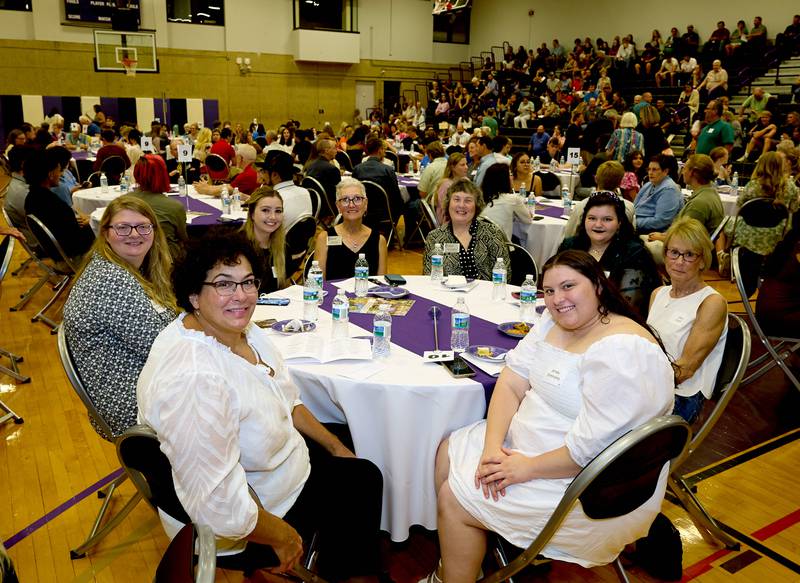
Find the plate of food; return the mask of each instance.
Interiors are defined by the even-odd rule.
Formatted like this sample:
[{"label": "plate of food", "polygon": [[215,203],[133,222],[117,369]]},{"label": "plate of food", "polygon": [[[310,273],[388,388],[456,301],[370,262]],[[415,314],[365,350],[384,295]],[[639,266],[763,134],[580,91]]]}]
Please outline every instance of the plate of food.
[{"label": "plate of food", "polygon": [[466,353],[480,359],[495,362],[504,361],[508,350],[509,349],[488,345],[472,345],[466,348]]},{"label": "plate of food", "polygon": [[314,331],[317,325],[309,320],[292,319],[290,320],[284,320],[276,322],[272,325],[272,329],[285,334],[293,334]]},{"label": "plate of food", "polygon": [[392,299],[405,297],[409,294],[408,290],[400,287],[382,285],[380,286],[374,286],[368,289],[367,293],[370,295],[387,299]]},{"label": "plate of food", "polygon": [[498,330],[507,335],[514,338],[522,338],[529,332],[531,328],[527,323],[519,321],[514,322],[506,322],[498,325]]},{"label": "plate of food", "polygon": [[474,280],[472,279],[468,279],[463,276],[448,276],[441,281],[443,286],[452,289],[458,289],[467,287],[473,284]]}]

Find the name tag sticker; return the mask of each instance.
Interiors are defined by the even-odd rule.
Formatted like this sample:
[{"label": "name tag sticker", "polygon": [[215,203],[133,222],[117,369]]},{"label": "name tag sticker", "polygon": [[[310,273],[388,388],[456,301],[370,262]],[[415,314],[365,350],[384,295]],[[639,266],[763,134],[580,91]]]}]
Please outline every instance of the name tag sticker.
[{"label": "name tag sticker", "polygon": [[342,244],[342,237],[340,236],[328,236],[327,239],[327,245],[330,246],[341,246]]},{"label": "name tag sticker", "polygon": [[560,370],[556,368],[552,368],[546,373],[546,377],[551,380],[555,383],[560,384],[561,381]]},{"label": "name tag sticker", "polygon": [[715,128],[708,128],[706,132],[710,134],[713,133]]},{"label": "name tag sticker", "polygon": [[89,125],[85,124],[83,125],[82,126],[82,133],[85,134],[88,132],[88,126]]},{"label": "name tag sticker", "polygon": [[460,245],[457,243],[445,243],[444,248],[444,252],[447,253],[459,253],[460,251]]},{"label": "name tag sticker", "polygon": [[684,324],[686,320],[686,316],[683,314],[677,313],[673,315],[671,319],[672,323],[676,325],[680,325]]}]

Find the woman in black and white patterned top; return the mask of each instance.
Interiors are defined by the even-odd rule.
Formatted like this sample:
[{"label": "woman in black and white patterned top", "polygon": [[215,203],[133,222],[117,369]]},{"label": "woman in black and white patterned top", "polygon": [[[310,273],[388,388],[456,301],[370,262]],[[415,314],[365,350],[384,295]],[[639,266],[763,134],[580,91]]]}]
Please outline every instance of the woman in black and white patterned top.
[{"label": "woman in black and white patterned top", "polygon": [[477,217],[485,207],[481,189],[464,177],[452,183],[446,194],[445,206],[449,222],[430,232],[427,237],[423,265],[423,274],[429,274],[431,270],[431,258],[437,243],[441,244],[444,255],[443,267],[445,275],[461,275],[473,279],[491,280],[492,268],[498,258],[503,258],[510,278],[510,260],[505,237],[501,229],[491,222]]},{"label": "woman in black and white patterned top", "polygon": [[137,422],[136,383],[155,337],[176,317],[178,311],[169,279],[171,262],[165,236],[151,207],[140,199],[127,195],[111,201],[100,222],[100,233],[64,307],[64,330],[80,377],[99,414],[111,428],[113,435],[105,435],[98,427],[94,428],[106,439],[115,437]]}]

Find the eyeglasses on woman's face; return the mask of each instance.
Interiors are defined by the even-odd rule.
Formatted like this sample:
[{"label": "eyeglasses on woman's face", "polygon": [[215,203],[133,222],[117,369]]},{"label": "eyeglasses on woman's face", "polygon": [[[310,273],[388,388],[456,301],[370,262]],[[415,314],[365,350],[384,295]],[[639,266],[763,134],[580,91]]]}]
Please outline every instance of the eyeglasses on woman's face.
[{"label": "eyeglasses on woman's face", "polygon": [[134,225],[125,223],[109,224],[109,228],[115,232],[117,236],[124,237],[130,236],[134,230],[141,236],[145,236],[150,235],[153,231],[153,225],[150,223],[143,223]]},{"label": "eyeglasses on woman's face", "polygon": [[683,258],[684,261],[688,263],[694,263],[701,255],[691,250],[683,252],[671,247],[667,248],[665,254],[667,258],[676,262],[679,258]]},{"label": "eyeglasses on woman's face", "polygon": [[203,285],[213,287],[219,296],[226,297],[234,295],[237,287],[241,286],[243,292],[247,294],[257,293],[261,283],[260,279],[256,278],[249,278],[240,282],[236,282],[231,280],[222,280],[211,282],[203,282]]},{"label": "eyeglasses on woman's face", "polygon": [[337,203],[338,203],[345,207],[350,206],[361,206],[366,199],[366,197],[360,196],[354,196],[352,197],[344,197],[337,199]]}]

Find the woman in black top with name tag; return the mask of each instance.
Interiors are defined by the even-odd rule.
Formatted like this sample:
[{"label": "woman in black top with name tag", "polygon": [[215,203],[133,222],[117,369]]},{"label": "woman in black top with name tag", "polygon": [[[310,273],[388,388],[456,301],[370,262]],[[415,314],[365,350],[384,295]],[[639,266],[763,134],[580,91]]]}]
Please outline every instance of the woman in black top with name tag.
[{"label": "woman in black top with name tag", "polygon": [[286,274],[286,267],[289,263],[290,255],[285,242],[285,228],[283,222],[284,215],[283,208],[283,200],[279,193],[268,186],[262,186],[252,193],[248,200],[248,217],[243,229],[262,262],[261,270],[263,273],[258,293],[270,293],[286,287],[290,284],[289,278],[291,274]]},{"label": "woman in black top with name tag", "polygon": [[359,253],[364,253],[369,266],[369,275],[385,275],[388,251],[386,238],[377,231],[364,225],[363,218],[367,209],[367,200],[365,188],[360,181],[348,177],[342,179],[336,189],[336,206],[342,217],[342,222],[319,234],[316,240],[315,257],[326,279],[331,280],[354,277],[355,264]]}]

